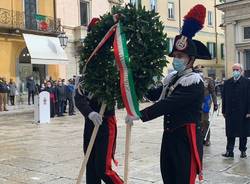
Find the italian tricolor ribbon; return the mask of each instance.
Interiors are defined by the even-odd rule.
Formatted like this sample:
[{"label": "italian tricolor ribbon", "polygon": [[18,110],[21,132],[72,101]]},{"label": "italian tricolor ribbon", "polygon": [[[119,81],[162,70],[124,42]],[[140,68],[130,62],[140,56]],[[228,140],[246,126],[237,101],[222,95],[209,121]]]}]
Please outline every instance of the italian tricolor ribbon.
[{"label": "italian tricolor ribbon", "polygon": [[86,65],[91,59],[100,49],[109,38],[115,33],[115,36],[113,44],[114,50],[115,59],[119,68],[120,74],[120,86],[123,102],[127,111],[128,115],[135,117],[140,117],[139,105],[138,104],[137,97],[135,91],[134,83],[131,70],[129,66],[130,65],[130,61],[127,47],[126,42],[126,38],[124,33],[122,30],[122,24],[119,22],[110,28],[110,29],[103,38],[87,60]]},{"label": "italian tricolor ribbon", "polygon": [[127,111],[128,115],[136,117],[140,117],[139,105],[138,104],[137,97],[135,92],[134,83],[132,75],[131,69],[129,68],[130,62],[128,51],[126,43],[126,38],[124,33],[122,30],[122,23],[118,22],[115,34],[114,43],[113,42],[114,50],[114,55],[120,71],[120,85],[123,102]]}]

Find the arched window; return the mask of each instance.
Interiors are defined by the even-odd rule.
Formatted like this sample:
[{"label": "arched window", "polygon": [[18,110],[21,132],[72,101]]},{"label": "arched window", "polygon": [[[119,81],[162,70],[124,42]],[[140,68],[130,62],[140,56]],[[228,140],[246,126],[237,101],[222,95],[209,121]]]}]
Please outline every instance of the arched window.
[{"label": "arched window", "polygon": [[31,58],[28,50],[27,47],[23,49],[19,56],[19,63],[31,64]]}]

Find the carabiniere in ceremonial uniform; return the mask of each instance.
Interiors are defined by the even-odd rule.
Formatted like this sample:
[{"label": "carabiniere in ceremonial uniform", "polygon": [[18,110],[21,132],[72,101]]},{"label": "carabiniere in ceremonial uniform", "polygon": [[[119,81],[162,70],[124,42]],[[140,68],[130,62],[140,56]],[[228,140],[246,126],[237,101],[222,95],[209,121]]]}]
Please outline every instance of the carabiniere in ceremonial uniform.
[{"label": "carabiniere in ceremonial uniform", "polygon": [[[156,103],[149,107],[148,107],[141,111],[141,120],[144,122],[149,121],[161,116],[164,116],[164,130],[162,140],[160,161],[161,167],[161,172],[164,184],[194,184],[198,174],[201,181],[202,179],[202,143],[201,134],[200,115],[204,94],[204,86],[203,81],[200,75],[192,70],[195,59],[212,59],[206,46],[199,41],[191,39],[195,33],[201,29],[204,22],[206,11],[205,7],[202,5],[196,5],[184,18],[184,23],[181,35],[176,36],[173,49],[169,56],[174,57],[173,64],[175,71],[171,73],[164,79],[162,87],[151,90],[147,93],[147,99],[152,100],[159,99]],[[128,116],[126,119],[127,123],[131,122],[136,119]],[[197,28],[194,32],[193,28]]]}]

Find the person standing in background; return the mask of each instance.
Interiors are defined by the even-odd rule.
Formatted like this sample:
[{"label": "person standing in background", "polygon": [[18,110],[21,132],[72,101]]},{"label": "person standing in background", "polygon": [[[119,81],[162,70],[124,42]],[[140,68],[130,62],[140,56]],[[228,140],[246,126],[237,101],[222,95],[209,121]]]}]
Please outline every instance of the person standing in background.
[{"label": "person standing in background", "polygon": [[31,105],[30,100],[31,96],[32,98],[32,104],[34,104],[34,97],[36,90],[36,86],[34,80],[32,76],[30,76],[27,80],[26,87],[28,91],[28,105]]},{"label": "person standing in background", "polygon": [[44,91],[46,87],[46,82],[45,84],[43,83],[42,82],[41,87],[39,86],[38,85],[39,89],[39,93],[42,91]]},{"label": "person standing in background", "polygon": [[[217,111],[218,109],[217,96],[216,96],[214,83],[212,78],[206,77],[203,76],[204,84],[204,98],[202,112],[201,120],[202,128],[202,134],[204,142],[202,143],[206,146],[210,146],[211,142],[210,141],[210,135],[211,129],[209,129],[209,126],[211,122],[209,120],[209,114],[211,109],[212,101],[213,103],[213,111]],[[207,133],[207,137],[205,137],[206,135]]]},{"label": "person standing in background", "polygon": [[6,106],[7,104],[7,97],[9,89],[8,84],[7,86],[6,77],[5,79],[4,77],[0,79],[0,102],[1,108],[0,106],[0,111],[8,111]]},{"label": "person standing in background", "polygon": [[57,91],[57,87],[58,81],[56,80],[54,81],[50,81],[52,86],[52,88],[55,92],[55,114],[58,115],[59,109],[58,104]]},{"label": "person standing in background", "polygon": [[3,79],[4,78],[0,77],[0,111],[3,111],[3,103],[4,93],[3,95],[4,89],[4,84]]},{"label": "person standing in background", "polygon": [[49,92],[50,94],[50,116],[52,119],[55,115],[55,108],[56,98],[56,94],[55,90],[52,86],[51,82],[49,80],[46,85],[45,91]]},{"label": "person standing in background", "polygon": [[67,93],[66,95],[67,91],[67,85],[65,83],[65,79],[62,79],[62,85],[65,89],[65,93],[66,97],[64,101],[64,106],[63,113],[67,113],[66,109],[67,107]]},{"label": "person standing in background", "polygon": [[243,67],[239,64],[234,64],[232,68],[233,72],[233,77],[225,81],[222,96],[222,112],[225,119],[226,129],[227,144],[226,149],[226,153],[222,154],[223,157],[229,158],[233,158],[234,154],[235,138],[239,136],[239,149],[241,153],[240,157],[243,158],[247,157],[246,153],[247,147],[247,139],[250,135],[250,80],[242,76],[243,72]]},{"label": "person standing in background", "polygon": [[[209,128],[210,123],[209,118],[210,118],[209,115],[211,109],[211,105],[213,101],[213,111],[217,111],[218,109],[217,97],[216,95],[214,83],[213,79],[209,77],[205,77],[203,71],[204,66],[200,65],[198,65],[194,68],[195,70],[195,71],[199,73],[202,78],[204,82],[204,98],[202,106],[201,121],[202,128],[202,132],[203,144],[206,146],[210,146],[211,142],[210,141],[210,134],[211,130]],[[207,133],[207,138],[206,136]]]},{"label": "person standing in background", "polygon": [[64,111],[64,107],[66,98],[66,89],[62,82],[62,80],[58,80],[58,84],[56,88],[56,94],[58,106],[58,116],[65,116],[63,115]]},{"label": "person standing in background", "polygon": [[67,99],[69,103],[69,110],[68,108],[69,113],[68,113],[70,116],[75,115],[74,112],[73,96],[74,91],[74,87],[72,79],[69,79],[68,81],[68,85],[66,87],[66,93]]},{"label": "person standing in background", "polygon": [[10,79],[9,86],[9,93],[11,105],[15,105],[15,97],[17,94],[17,88],[16,83],[12,80],[14,79]]}]

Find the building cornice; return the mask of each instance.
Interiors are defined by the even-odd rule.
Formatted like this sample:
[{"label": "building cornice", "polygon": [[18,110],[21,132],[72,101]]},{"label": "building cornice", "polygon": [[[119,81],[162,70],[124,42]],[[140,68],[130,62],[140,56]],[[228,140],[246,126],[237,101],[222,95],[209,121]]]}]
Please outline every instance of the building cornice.
[{"label": "building cornice", "polygon": [[0,41],[11,41],[20,42],[24,42],[22,35],[18,34],[11,34],[7,33],[9,34],[5,33],[1,33],[0,31]]},{"label": "building cornice", "polygon": [[249,49],[250,47],[250,41],[248,42],[236,43],[235,45],[237,50],[242,50]]},{"label": "building cornice", "polygon": [[224,12],[230,10],[238,9],[242,7],[245,7],[250,6],[250,0],[236,0],[234,1],[225,3],[218,5],[216,5],[216,9],[217,8],[222,11]]},{"label": "building cornice", "polygon": [[239,15],[235,16],[235,15],[225,17],[225,23],[228,24],[234,23],[236,21],[242,21],[249,20],[250,18],[250,13],[246,14],[242,15],[243,14]]}]

